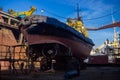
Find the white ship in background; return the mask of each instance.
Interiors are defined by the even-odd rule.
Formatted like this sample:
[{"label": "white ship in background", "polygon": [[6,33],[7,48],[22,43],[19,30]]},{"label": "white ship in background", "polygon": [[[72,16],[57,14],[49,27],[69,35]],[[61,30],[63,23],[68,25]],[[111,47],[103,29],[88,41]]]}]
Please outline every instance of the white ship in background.
[{"label": "white ship in background", "polygon": [[[108,63],[115,63],[116,61],[116,59],[120,59],[120,34],[118,34],[117,29],[116,27],[112,28],[114,29],[113,40],[113,41],[108,40],[110,39],[106,39],[106,41],[101,45],[95,49],[92,50],[90,55],[93,56],[97,57],[102,56],[107,56],[108,58]],[[112,17],[112,22],[114,25],[115,22],[113,16]]]}]

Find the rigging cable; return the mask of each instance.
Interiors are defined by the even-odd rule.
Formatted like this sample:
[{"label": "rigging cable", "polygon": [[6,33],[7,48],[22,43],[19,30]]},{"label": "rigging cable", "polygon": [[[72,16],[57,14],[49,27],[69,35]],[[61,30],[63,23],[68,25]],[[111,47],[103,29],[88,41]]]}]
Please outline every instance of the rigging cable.
[{"label": "rigging cable", "polygon": [[47,13],[60,18],[67,19],[67,18],[56,14],[52,12],[50,12],[44,9],[41,10],[42,14],[44,11],[47,12]]},{"label": "rigging cable", "polygon": [[120,12],[120,9],[117,10],[111,13],[98,17],[94,18],[84,19],[85,20],[93,20],[98,19],[109,16],[117,13]]},{"label": "rigging cable", "polygon": [[[98,17],[94,18],[90,18],[86,19],[83,18],[84,21],[93,20],[99,19],[105,17],[115,14],[119,12],[120,12],[120,8],[116,10],[111,13]],[[56,14],[43,9],[40,11],[44,11],[47,12],[47,13],[52,15],[63,19],[67,19],[67,17],[64,17]]]}]

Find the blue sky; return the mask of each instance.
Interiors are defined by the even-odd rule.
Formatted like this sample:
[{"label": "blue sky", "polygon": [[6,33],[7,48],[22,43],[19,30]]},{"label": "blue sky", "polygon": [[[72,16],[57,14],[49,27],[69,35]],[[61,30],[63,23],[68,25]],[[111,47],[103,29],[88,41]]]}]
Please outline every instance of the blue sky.
[{"label": "blue sky", "polygon": [[[113,14],[115,21],[120,21],[120,0],[62,0],[64,1],[60,0],[0,0],[0,8],[1,6],[6,13],[9,10],[7,9],[12,9],[19,12],[20,11],[28,11],[31,6],[35,6],[37,9],[37,11],[33,14],[40,14],[45,15],[56,18],[61,21],[64,22],[66,22],[66,18],[69,17],[75,18],[76,16],[76,4],[79,3],[80,8],[81,12],[81,15],[83,19],[84,25],[87,27],[98,27],[112,23],[112,20],[110,15],[102,18],[97,19],[93,19],[95,18],[109,14],[117,10],[119,11]],[[89,31],[89,36],[93,41],[95,43],[95,47],[99,46],[104,43],[104,42],[107,38],[111,41],[113,41],[113,28],[109,29],[96,31]],[[43,9],[46,11],[43,13],[41,13],[41,9]],[[120,28],[117,28],[117,32],[120,33]],[[88,20],[88,19],[92,19],[93,20]],[[59,17],[60,16],[62,17]]]}]

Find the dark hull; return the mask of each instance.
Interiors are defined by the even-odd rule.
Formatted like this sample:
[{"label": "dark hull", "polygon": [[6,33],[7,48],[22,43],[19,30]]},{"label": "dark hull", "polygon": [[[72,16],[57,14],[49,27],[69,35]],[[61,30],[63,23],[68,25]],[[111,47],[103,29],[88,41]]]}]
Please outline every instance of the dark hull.
[{"label": "dark hull", "polygon": [[[24,29],[24,27],[21,29],[23,29],[22,31],[29,45],[35,45],[40,44],[38,45],[49,43],[53,43],[60,44],[70,49],[70,50],[72,54],[72,56],[79,57],[77,58],[82,58],[84,59],[90,55],[90,52],[94,44],[93,43],[91,40],[92,39],[87,38],[82,34],[78,32],[72,28],[63,23],[60,22],[55,20],[56,19],[49,19],[48,17],[48,20],[45,16],[45,19],[42,15],[42,17],[39,18],[41,18],[40,22],[34,25],[29,26],[31,27],[26,26],[28,27]],[[53,22],[53,23],[51,22],[52,20]],[[45,21],[46,19],[46,23]]]},{"label": "dark hull", "polygon": [[92,45],[86,43],[82,41],[80,42],[68,39],[59,37],[51,36],[37,35],[28,35],[29,42],[27,43],[31,45],[39,44],[54,43],[60,44],[65,46],[71,49],[72,55],[79,58],[83,58],[83,59],[89,56],[90,52],[92,48]]}]

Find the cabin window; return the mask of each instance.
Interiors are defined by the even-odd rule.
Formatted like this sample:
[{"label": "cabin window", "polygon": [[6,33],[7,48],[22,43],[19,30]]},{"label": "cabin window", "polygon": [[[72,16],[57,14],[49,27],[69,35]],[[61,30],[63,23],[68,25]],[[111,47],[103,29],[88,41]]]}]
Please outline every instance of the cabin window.
[{"label": "cabin window", "polygon": [[11,19],[11,23],[10,21],[11,25],[17,26],[17,22]]},{"label": "cabin window", "polygon": [[2,17],[4,21],[4,23],[8,23],[8,18],[4,17]]}]

